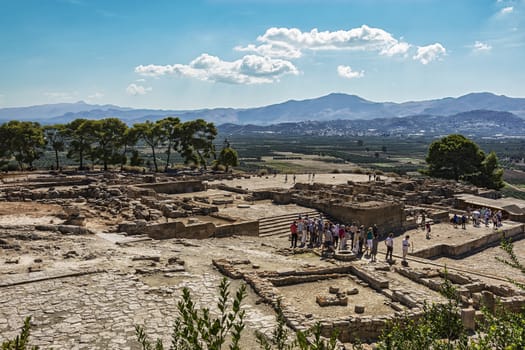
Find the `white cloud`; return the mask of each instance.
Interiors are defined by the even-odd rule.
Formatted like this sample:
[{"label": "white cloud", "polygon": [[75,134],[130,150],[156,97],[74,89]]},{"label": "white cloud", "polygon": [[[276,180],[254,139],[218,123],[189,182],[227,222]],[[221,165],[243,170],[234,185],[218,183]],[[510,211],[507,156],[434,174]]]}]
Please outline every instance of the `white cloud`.
[{"label": "white cloud", "polygon": [[304,50],[356,50],[379,51],[380,54],[390,56],[401,54],[406,54],[411,45],[395,38],[389,33],[379,28],[373,28],[366,25],[357,28],[353,28],[349,30],[327,31],[320,31],[315,28],[308,32],[303,32],[296,28],[278,28],[274,27],[267,29],[265,33],[257,38],[257,41],[262,43],[258,46],[251,44],[244,47],[239,46],[235,48],[238,51],[248,51],[273,57],[296,58],[300,57]]},{"label": "white cloud", "polygon": [[413,59],[419,61],[425,65],[445,55],[446,55],[446,49],[439,43],[435,43],[430,45],[418,47],[416,55],[413,56]]},{"label": "white cloud", "polygon": [[146,79],[141,78],[139,79],[134,80],[137,82],[146,82]]},{"label": "white cloud", "polygon": [[338,75],[344,78],[351,79],[364,77],[364,71],[353,71],[351,67],[347,66],[339,65],[337,68]]},{"label": "white cloud", "polygon": [[284,43],[274,43],[272,44],[264,44],[257,46],[253,44],[250,44],[245,47],[240,46],[236,46],[234,49],[237,51],[246,52],[252,52],[262,56],[275,57],[290,59],[300,58],[302,54],[300,50],[296,48],[291,45]]},{"label": "white cloud", "polygon": [[478,41],[477,40],[473,46],[473,51],[476,52],[486,52],[491,50],[493,48],[489,44]]},{"label": "white cloud", "polygon": [[76,92],[44,92],[43,95],[53,102],[69,102],[73,101],[78,98],[78,93]]},{"label": "white cloud", "polygon": [[202,54],[187,65],[182,64],[166,65],[140,65],[135,68],[136,73],[144,76],[157,77],[167,75],[176,75],[194,78],[198,80],[220,82],[234,84],[250,84],[271,83],[277,81],[283,76],[289,74],[297,75],[300,71],[290,62],[285,60],[272,58],[265,56],[247,55],[240,59],[233,61],[224,61],[217,57],[207,54]]},{"label": "white cloud", "polygon": [[105,96],[104,95],[104,94],[100,92],[96,92],[88,96],[88,99],[99,99]]},{"label": "white cloud", "polygon": [[132,83],[126,88],[126,90],[127,94],[132,95],[144,95],[152,91],[152,88],[150,87],[146,87]]},{"label": "white cloud", "polygon": [[513,6],[510,6],[502,8],[500,12],[501,14],[505,14],[512,13],[514,9],[514,7]]}]

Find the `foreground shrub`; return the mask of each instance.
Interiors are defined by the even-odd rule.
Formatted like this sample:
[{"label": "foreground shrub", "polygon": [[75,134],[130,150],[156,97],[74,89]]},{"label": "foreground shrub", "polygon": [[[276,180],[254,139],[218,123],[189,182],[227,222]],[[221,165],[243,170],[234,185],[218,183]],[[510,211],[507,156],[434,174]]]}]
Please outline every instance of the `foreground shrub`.
[{"label": "foreground shrub", "polygon": [[[239,350],[239,342],[241,337],[241,333],[244,328],[244,310],[241,310],[241,304],[246,295],[246,287],[244,284],[238,289],[232,302],[230,311],[228,305],[230,296],[229,289],[230,284],[225,277],[221,282],[219,288],[219,296],[217,306],[219,310],[219,314],[217,318],[211,318],[209,308],[203,308],[197,311],[188,289],[184,287],[182,298],[177,305],[178,311],[178,315],[174,322],[170,349],[177,350],[217,350],[221,349],[225,342],[227,337],[230,339],[229,350]],[[154,348],[142,326],[136,326],[136,332],[138,340],[141,345],[143,350],[163,350],[164,346],[161,339],[157,339]]]},{"label": "foreground shrub", "polygon": [[39,348],[35,346],[31,347],[28,342],[30,334],[30,324],[31,316],[27,316],[24,321],[24,324],[19,335],[17,335],[14,339],[10,340],[3,341],[1,349],[4,350],[24,350],[29,349],[36,350]]}]

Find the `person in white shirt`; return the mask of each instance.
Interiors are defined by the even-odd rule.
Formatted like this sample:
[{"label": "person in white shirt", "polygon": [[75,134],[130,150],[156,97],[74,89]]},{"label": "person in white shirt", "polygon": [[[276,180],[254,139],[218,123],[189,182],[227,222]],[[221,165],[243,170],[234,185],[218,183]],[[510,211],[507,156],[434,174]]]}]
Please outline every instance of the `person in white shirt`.
[{"label": "person in white shirt", "polygon": [[408,252],[408,248],[410,247],[409,237],[410,239],[409,235],[406,235],[403,241],[402,240],[402,245],[403,261],[406,262],[406,257]]}]

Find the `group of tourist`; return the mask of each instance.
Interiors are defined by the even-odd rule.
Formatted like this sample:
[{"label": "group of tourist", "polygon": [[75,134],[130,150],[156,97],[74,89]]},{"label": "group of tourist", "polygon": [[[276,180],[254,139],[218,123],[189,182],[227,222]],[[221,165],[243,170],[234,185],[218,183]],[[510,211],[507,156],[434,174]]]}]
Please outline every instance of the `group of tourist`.
[{"label": "group of tourist", "polygon": [[501,210],[493,211],[489,208],[483,207],[481,209],[472,211],[468,208],[468,213],[472,216],[473,226],[480,227],[482,221],[484,223],[485,227],[489,227],[491,221],[493,229],[497,229],[497,228],[502,226],[502,215],[503,215]]},{"label": "group of tourist", "polygon": [[[377,254],[380,237],[377,225],[366,228],[362,225],[357,225],[355,222],[349,225],[333,223],[322,218],[312,218],[299,216],[298,219],[293,221],[290,226],[290,239],[291,243],[290,248],[305,247],[313,248],[318,247],[322,247],[322,253],[333,253],[338,250],[345,251],[351,250],[356,255],[369,257],[371,262],[377,261]],[[393,233],[390,233],[386,239],[385,243],[387,250],[385,260],[391,261],[394,248]],[[408,242],[408,236],[406,236],[406,241],[407,247],[411,245]],[[407,255],[403,251],[404,258]]]},{"label": "group of tourist", "polygon": [[[309,173],[307,174],[308,178],[308,182],[316,180],[315,179],[315,173]],[[296,183],[297,176],[295,175],[297,174],[293,174],[292,179],[293,182],[291,183]],[[288,174],[285,174],[284,181],[284,183],[287,183],[288,181]]]}]

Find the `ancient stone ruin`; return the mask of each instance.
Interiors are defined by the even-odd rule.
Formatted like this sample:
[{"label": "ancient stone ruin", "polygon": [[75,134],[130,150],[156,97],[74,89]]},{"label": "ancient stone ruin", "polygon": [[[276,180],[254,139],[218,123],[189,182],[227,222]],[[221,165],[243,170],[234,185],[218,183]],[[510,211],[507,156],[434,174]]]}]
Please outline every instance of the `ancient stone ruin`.
[{"label": "ancient stone ruin", "polygon": [[[225,174],[178,177],[169,175],[94,173],[62,175],[40,174],[3,177],[0,191],[0,334],[15,335],[23,316],[33,315],[35,344],[46,347],[55,344],[62,348],[76,347],[95,349],[137,347],[133,325],[142,323],[155,329],[153,336],[168,337],[181,288],[188,287],[194,292],[199,305],[212,305],[218,282],[222,276],[248,284],[251,290],[246,303],[247,329],[271,333],[275,322],[273,309],[280,303],[288,328],[302,331],[321,321],[322,335],[328,336],[337,329],[341,344],[358,339],[373,343],[390,322],[405,315],[415,320],[423,314],[425,304],[446,302],[438,290],[447,277],[457,288],[462,307],[461,315],[465,328],[474,329],[482,307],[518,309],[525,305],[525,295],[506,281],[514,273],[494,260],[502,235],[515,238],[518,255],[525,251],[522,241],[525,220],[523,203],[498,197],[498,193],[455,182],[420,178],[385,178],[381,181],[368,181],[367,175],[347,174],[317,174],[316,182],[299,178],[295,184],[286,183],[283,177],[255,177]],[[288,239],[290,223],[300,217],[318,218],[344,224],[377,225],[381,237],[377,262],[343,248],[327,255],[318,247],[291,248]],[[503,225],[495,229],[470,223],[464,228],[450,225],[452,215],[464,215],[481,208],[502,211]],[[401,238],[409,234],[412,243],[407,266],[401,264]],[[386,263],[384,239],[389,232],[394,232],[394,259]],[[433,231],[427,236],[420,220],[423,214]]]}]

